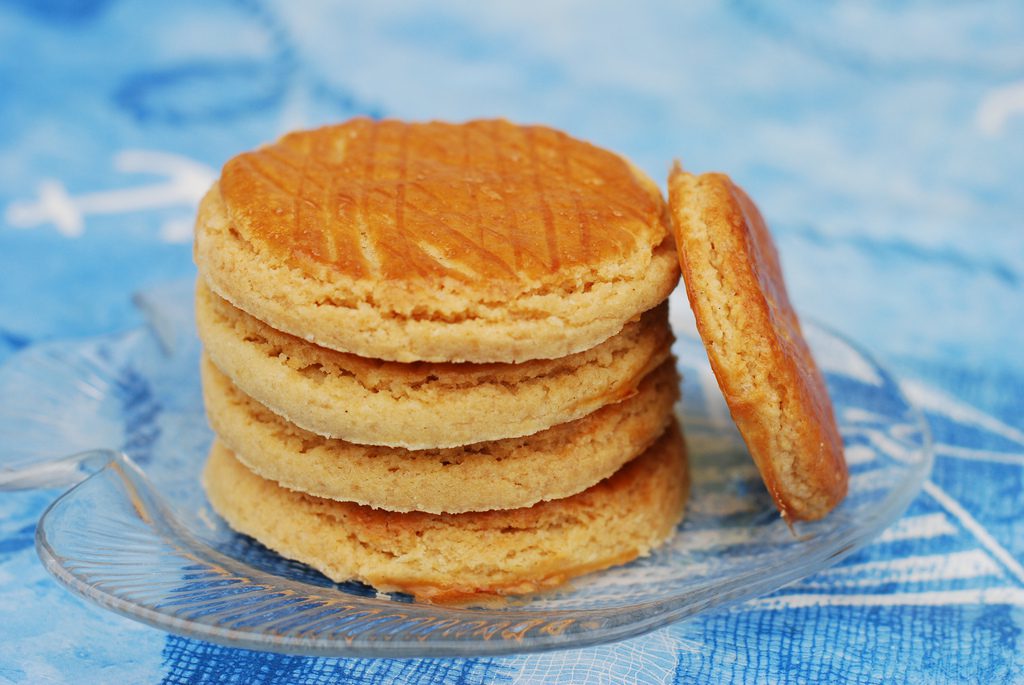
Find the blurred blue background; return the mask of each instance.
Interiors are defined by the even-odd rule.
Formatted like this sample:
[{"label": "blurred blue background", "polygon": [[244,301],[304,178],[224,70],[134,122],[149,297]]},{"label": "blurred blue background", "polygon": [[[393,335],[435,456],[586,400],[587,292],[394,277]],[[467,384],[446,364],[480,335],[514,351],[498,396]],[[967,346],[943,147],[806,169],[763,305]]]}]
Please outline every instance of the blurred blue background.
[{"label": "blurred blue background", "polygon": [[[1002,573],[1014,589],[1024,584],[1024,526],[1021,522],[1024,460],[1024,4],[1017,2],[775,2],[744,0],[721,2],[527,2],[355,3],[208,0],[158,4],[120,0],[0,0],[0,361],[32,343],[134,328],[142,322],[129,297],[135,290],[193,273],[190,247],[192,214],[201,193],[228,157],[291,130],[363,114],[416,119],[498,116],[553,125],[630,157],[663,184],[674,157],[693,171],[724,170],[758,201],[776,236],[794,301],[801,312],[848,334],[897,371],[909,395],[928,411],[939,445],[935,481],[954,495],[1009,556]],[[997,674],[1021,676],[1021,605],[1011,602],[993,616],[981,605],[965,608],[932,644],[962,645],[961,625],[985,656],[932,661],[904,656],[904,670],[885,670],[887,654],[873,653],[883,671],[863,670],[865,680],[884,673],[931,682]],[[36,578],[34,589],[7,586],[6,608],[34,601],[88,614],[93,633],[132,636],[134,648],[77,660],[80,682],[91,681],[89,664],[139,660],[130,680],[147,681],[171,662],[166,650],[205,650],[88,610],[63,597],[33,564],[29,544],[11,543],[4,573]],[[733,670],[722,671],[720,657],[689,655],[677,641],[664,648],[690,665],[676,671],[650,655],[651,674],[684,680],[686,673],[740,679],[785,674],[832,679],[819,650],[807,651],[804,666],[743,662],[740,636],[787,630],[796,654],[817,628],[777,613],[770,627],[743,628],[757,614],[716,618],[680,631],[706,631],[704,646],[729,644]],[[26,540],[42,500],[29,495],[3,499],[8,540]],[[25,675],[44,657],[0,648],[0,680],[39,682]],[[896,642],[855,632],[836,637],[854,651]],[[50,627],[26,622],[0,629],[10,639]],[[921,625],[924,616],[890,610],[900,626]],[[635,648],[658,656],[664,632]],[[853,620],[841,613],[814,617],[824,625]],[[304,677],[329,670],[299,660]],[[466,673],[462,683],[493,678]],[[1001,635],[987,642],[972,630]]]},{"label": "blurred blue background", "polygon": [[[189,222],[193,207],[186,201],[150,210],[86,215],[83,234],[68,240],[47,223],[12,222],[11,203],[36,198],[40,182],[54,178],[73,196],[161,180],[117,172],[113,161],[122,150],[140,148],[183,155],[217,170],[228,157],[289,130],[363,114],[421,119],[504,116],[517,121],[548,123],[626,154],[662,183],[677,156],[690,170],[726,170],[756,197],[777,235],[796,302],[804,312],[849,334],[890,359],[955,362],[980,372],[995,363],[1024,380],[1020,325],[1024,252],[1022,172],[1024,119],[1019,91],[1024,74],[1024,10],[1019,3],[765,3],[743,0],[720,3],[446,3],[428,8],[388,2],[360,4],[216,1],[163,5],[133,2],[8,2],[0,15],[0,121],[0,206],[7,206],[2,233],[4,279],[0,315],[8,336],[20,341],[109,330],[130,318],[126,295],[133,287],[189,272],[187,231],[161,238],[166,221]],[[997,107],[1001,90],[1017,87],[1016,107]],[[92,281],[88,291],[67,286]]]}]

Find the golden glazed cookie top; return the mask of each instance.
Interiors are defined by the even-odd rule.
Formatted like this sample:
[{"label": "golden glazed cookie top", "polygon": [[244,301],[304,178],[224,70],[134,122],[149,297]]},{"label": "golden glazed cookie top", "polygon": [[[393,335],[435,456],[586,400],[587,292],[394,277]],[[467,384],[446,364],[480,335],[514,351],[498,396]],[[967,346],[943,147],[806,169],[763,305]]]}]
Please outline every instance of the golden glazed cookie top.
[{"label": "golden glazed cookie top", "polygon": [[361,118],[336,125],[288,134],[275,143],[235,157],[225,165],[219,185],[231,226],[260,252],[313,274],[325,268],[354,280],[403,282],[447,279],[485,284],[490,291],[507,283],[517,293],[525,282],[559,286],[582,269],[611,265],[636,252],[648,253],[667,236],[662,196],[655,186],[617,155],[544,126],[519,126],[503,120],[478,120],[462,124],[377,121]]}]

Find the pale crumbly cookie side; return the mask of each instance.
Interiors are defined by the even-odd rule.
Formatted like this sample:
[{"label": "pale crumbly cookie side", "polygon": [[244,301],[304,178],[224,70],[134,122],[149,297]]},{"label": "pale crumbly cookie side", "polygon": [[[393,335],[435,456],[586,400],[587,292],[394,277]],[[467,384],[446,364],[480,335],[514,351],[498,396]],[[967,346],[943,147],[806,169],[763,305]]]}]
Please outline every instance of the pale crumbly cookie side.
[{"label": "pale crumbly cookie side", "polygon": [[455,446],[532,434],[557,424],[572,421],[632,394],[643,377],[669,357],[672,337],[668,324],[666,303],[649,311],[600,346],[559,359],[530,361],[521,364],[419,363],[385,362],[323,348],[270,327],[218,297],[201,283],[197,284],[196,312],[198,333],[211,360],[241,390],[292,423],[317,434],[361,444],[423,449]]},{"label": "pale crumbly cookie side", "polygon": [[519,509],[455,514],[393,513],[290,491],[251,472],[220,443],[215,441],[202,478],[212,507],[237,531],[249,535],[284,556],[308,564],[336,582],[360,580],[382,592],[407,592],[422,600],[442,602],[484,600],[490,597],[531,593],[557,586],[572,577],[626,562],[649,553],[671,536],[683,514],[689,483],[685,449],[678,427],[674,425],[661,439],[611,477],[574,496]]},{"label": "pale crumbly cookie side", "polygon": [[375,358],[402,361],[518,362],[538,358],[557,358],[595,346],[620,331],[627,322],[666,299],[679,277],[661,193],[653,182],[621,157],[543,126],[517,126],[504,121],[478,121],[461,124],[356,121],[288,135],[275,143],[231,159],[200,205],[193,253],[200,272],[214,292],[270,325],[326,347]]},{"label": "pale crumbly cookie side", "polygon": [[758,208],[744,192],[723,174],[691,175],[676,165],[669,178],[669,200],[686,291],[714,372],[733,417],[781,514],[789,520],[811,520],[823,517],[843,499],[847,490],[848,472],[832,406],[823,378],[803,337],[798,318],[790,303],[775,246]]},{"label": "pale crumbly cookie side", "polygon": [[674,405],[679,396],[679,378],[671,358],[642,380],[635,395],[578,419],[526,437],[479,443],[455,448],[412,451],[399,448],[366,446],[319,436],[292,425],[244,394],[204,356],[202,363],[203,393],[209,421],[220,441],[253,472],[286,488],[321,497],[400,512],[455,513],[526,507],[541,501],[571,496],[606,478],[650,446],[672,421]]}]

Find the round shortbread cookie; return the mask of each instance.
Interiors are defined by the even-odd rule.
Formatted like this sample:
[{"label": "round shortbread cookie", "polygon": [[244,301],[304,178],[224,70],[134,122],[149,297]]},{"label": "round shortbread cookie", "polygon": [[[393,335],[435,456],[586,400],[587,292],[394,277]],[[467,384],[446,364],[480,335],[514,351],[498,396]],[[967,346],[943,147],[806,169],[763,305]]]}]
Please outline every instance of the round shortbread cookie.
[{"label": "round shortbread cookie", "polygon": [[374,358],[402,361],[518,362],[538,358],[557,358],[595,346],[620,331],[625,324],[666,298],[679,279],[663,197],[653,182],[620,156],[543,126],[519,126],[500,120],[452,124],[357,120],[285,136],[277,142],[231,159],[201,204],[197,220],[194,256],[201,274],[216,293],[270,325],[326,347]]},{"label": "round shortbread cookie", "polygon": [[690,175],[676,165],[669,179],[670,202],[686,290],[708,356],[733,417],[781,514],[789,520],[818,519],[834,508],[846,495],[848,476],[841,440],[824,380],[803,337],[797,315],[790,304],[774,243],[759,210],[747,195],[724,174]]},{"label": "round shortbread cookie", "polygon": [[282,555],[311,565],[335,581],[360,580],[384,592],[401,591],[432,601],[465,601],[499,595],[524,594],[556,586],[574,576],[619,564],[647,554],[670,537],[682,515],[689,487],[685,448],[676,424],[655,444],[608,479],[570,498],[543,502],[528,508],[457,514],[395,513],[293,492],[252,473],[219,442],[214,442],[203,478],[209,501],[233,529],[251,536]]},{"label": "round shortbread cookie", "polygon": [[557,360],[535,360],[521,364],[417,363],[383,362],[323,348],[274,329],[217,297],[200,282],[197,286],[196,312],[198,331],[210,358],[242,391],[291,422],[314,433],[361,444],[423,449],[455,446],[526,435],[576,419],[632,394],[642,378],[669,357],[672,338],[667,321],[667,304],[655,308],[597,347]]},{"label": "round shortbread cookie", "polygon": [[640,382],[636,395],[568,423],[558,425],[533,435],[446,449],[411,451],[400,448],[366,446],[319,436],[292,425],[244,394],[204,356],[202,367],[204,397],[209,420],[220,441],[252,471],[289,489],[323,497],[401,512],[455,513],[526,507],[541,501],[571,496],[606,478],[653,443],[670,423],[679,393],[679,378],[671,358]]}]

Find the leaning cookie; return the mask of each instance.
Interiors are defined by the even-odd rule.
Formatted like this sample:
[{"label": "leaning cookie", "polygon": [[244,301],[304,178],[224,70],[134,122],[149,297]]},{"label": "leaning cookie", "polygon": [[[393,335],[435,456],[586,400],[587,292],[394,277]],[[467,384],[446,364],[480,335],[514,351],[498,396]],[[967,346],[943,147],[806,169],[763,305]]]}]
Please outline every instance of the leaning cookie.
[{"label": "leaning cookie", "polygon": [[676,165],[669,178],[669,202],[686,290],[711,365],[733,417],[764,480],[783,517],[793,520],[816,520],[831,511],[846,495],[848,473],[831,403],[823,378],[803,337],[798,319],[789,301],[775,247],[759,210],[747,195],[724,174],[691,175]]},{"label": "leaning cookie", "polygon": [[632,560],[649,553],[672,534],[683,513],[689,482],[685,449],[678,426],[672,428],[643,454],[609,478],[572,497],[545,502],[526,508],[457,514],[393,513],[290,491],[251,472],[219,442],[214,443],[203,477],[210,504],[236,530],[251,536],[285,556],[309,564],[336,581],[360,580],[384,592],[399,591],[430,601],[462,601],[533,592],[560,585],[569,578]]},{"label": "leaning cookie", "polygon": [[412,451],[399,448],[369,446],[321,437],[288,423],[239,390],[205,356],[202,365],[203,389],[208,418],[219,439],[253,472],[288,488],[324,498],[353,502],[384,510],[447,513],[518,508],[573,495],[606,478],[651,445],[672,421],[674,404],[679,395],[679,378],[672,358],[643,379],[635,395],[578,419],[525,437],[479,443],[455,448]]},{"label": "leaning cookie", "polygon": [[667,321],[667,304],[652,309],[597,347],[556,360],[534,360],[520,364],[416,363],[385,362],[327,349],[274,329],[218,297],[201,283],[197,284],[196,316],[199,335],[211,360],[239,389],[291,422],[311,432],[356,443],[420,449],[439,448],[527,435],[583,416],[632,394],[644,376],[669,357],[672,337]]}]

